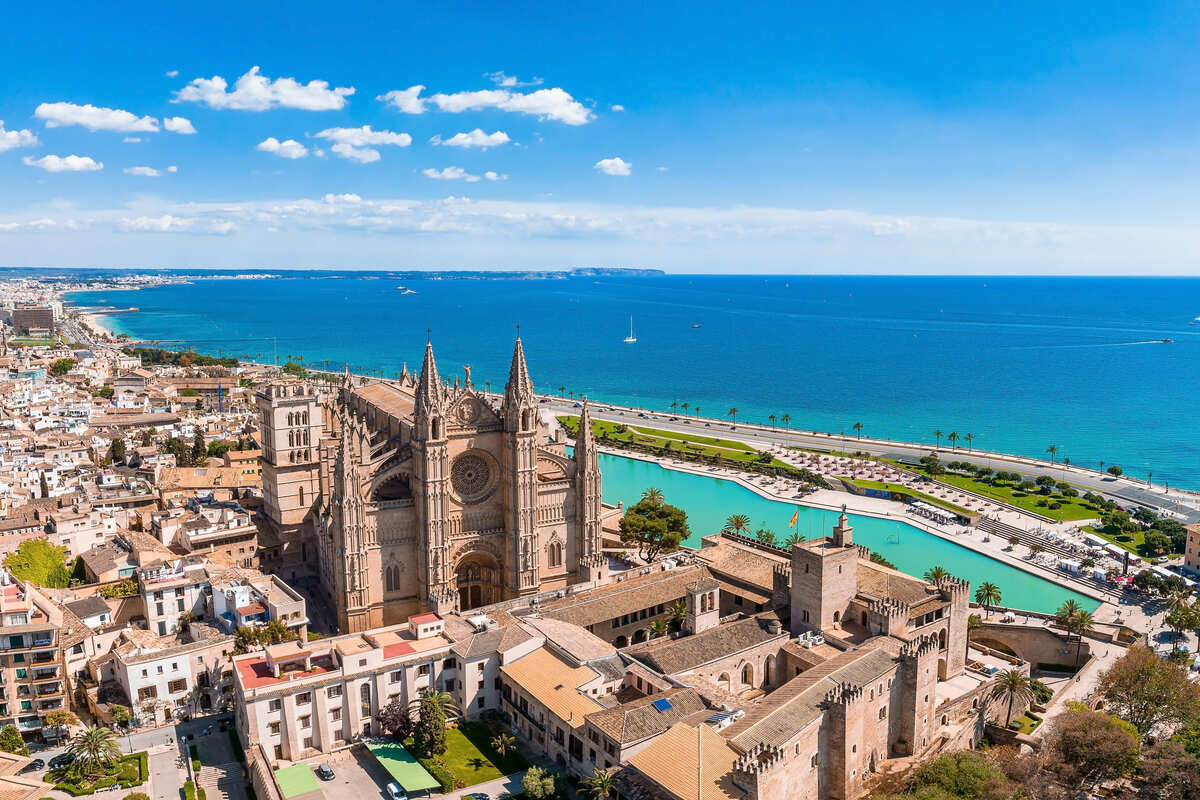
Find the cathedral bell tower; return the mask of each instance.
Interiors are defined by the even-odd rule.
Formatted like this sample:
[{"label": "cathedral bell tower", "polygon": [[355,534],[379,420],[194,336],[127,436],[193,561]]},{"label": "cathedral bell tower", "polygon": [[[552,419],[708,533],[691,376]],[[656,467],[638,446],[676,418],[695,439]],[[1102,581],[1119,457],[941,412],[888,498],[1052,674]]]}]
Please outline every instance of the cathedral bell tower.
[{"label": "cathedral bell tower", "polygon": [[446,426],[446,395],[438,374],[431,342],[427,342],[414,400],[414,435],[413,439],[416,505],[428,539],[417,547],[421,579],[424,585],[427,604],[430,609],[441,613],[453,610],[456,598],[450,579],[454,566],[449,564],[448,529],[449,504],[448,487],[448,444]]},{"label": "cathedral bell tower", "polygon": [[601,478],[598,463],[598,452],[592,427],[589,405],[585,398],[579,421],[579,427],[574,446],[574,458],[576,466],[576,479],[575,483],[577,527],[576,557],[581,565],[590,565],[595,557],[600,557],[601,523]]},{"label": "cathedral bell tower", "polygon": [[539,586],[539,547],[535,517],[537,496],[536,454],[537,406],[519,335],[516,340],[502,406],[506,489],[508,495],[506,529],[508,538],[507,579],[510,594],[514,596],[536,592]]}]

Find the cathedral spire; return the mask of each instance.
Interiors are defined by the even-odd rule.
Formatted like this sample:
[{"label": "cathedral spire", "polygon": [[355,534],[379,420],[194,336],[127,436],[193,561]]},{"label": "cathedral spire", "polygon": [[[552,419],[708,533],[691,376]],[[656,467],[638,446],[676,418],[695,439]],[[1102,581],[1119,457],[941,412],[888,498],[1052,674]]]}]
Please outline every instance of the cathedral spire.
[{"label": "cathedral spire", "polygon": [[507,383],[505,389],[505,403],[516,406],[532,404],[534,400],[532,382],[530,378],[523,350],[522,340],[518,334],[516,339]]},{"label": "cathedral spire", "polygon": [[592,429],[589,403],[585,397],[579,419],[579,425],[575,439],[574,452],[574,458],[578,464],[585,465],[590,463],[596,448],[594,434]]},{"label": "cathedral spire", "polygon": [[431,342],[427,341],[423,362],[420,373],[415,397],[416,409],[418,413],[427,413],[441,408],[442,402],[442,388],[437,369]]}]

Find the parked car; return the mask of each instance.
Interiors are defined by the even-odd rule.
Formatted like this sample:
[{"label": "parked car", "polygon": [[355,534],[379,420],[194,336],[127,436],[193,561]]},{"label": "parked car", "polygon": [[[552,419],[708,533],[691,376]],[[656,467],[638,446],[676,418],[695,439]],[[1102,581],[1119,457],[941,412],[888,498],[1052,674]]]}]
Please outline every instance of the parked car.
[{"label": "parked car", "polygon": [[49,762],[50,769],[58,769],[70,765],[75,760],[75,756],[69,753],[64,753],[52,758]]},{"label": "parked car", "polygon": [[399,784],[392,782],[387,784],[386,790],[391,800],[408,800],[408,796],[403,788]]},{"label": "parked car", "polygon": [[335,779],[335,774],[331,767],[326,763],[322,763],[315,771],[317,776],[321,779],[327,781]]},{"label": "parked car", "polygon": [[488,794],[481,792],[472,792],[461,796],[461,800],[492,800]]},{"label": "parked car", "polygon": [[26,771],[36,771],[44,769],[46,765],[43,759],[38,758],[30,762],[24,769]]}]

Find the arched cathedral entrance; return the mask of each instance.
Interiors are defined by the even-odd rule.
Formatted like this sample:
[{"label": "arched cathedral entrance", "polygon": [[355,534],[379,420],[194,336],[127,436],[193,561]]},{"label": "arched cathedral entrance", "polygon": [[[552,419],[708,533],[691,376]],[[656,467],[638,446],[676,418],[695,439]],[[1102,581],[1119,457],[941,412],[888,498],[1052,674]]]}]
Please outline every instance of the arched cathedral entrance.
[{"label": "arched cathedral entrance", "polygon": [[501,572],[495,558],[490,553],[474,552],[460,560],[455,571],[455,580],[459,598],[459,610],[466,610],[501,601],[502,595]]}]

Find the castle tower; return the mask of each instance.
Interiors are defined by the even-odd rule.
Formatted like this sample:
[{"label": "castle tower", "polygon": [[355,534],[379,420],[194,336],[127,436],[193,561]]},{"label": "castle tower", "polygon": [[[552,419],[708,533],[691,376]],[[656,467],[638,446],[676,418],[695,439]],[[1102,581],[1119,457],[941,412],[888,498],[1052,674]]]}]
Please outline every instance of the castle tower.
[{"label": "castle tower", "polygon": [[585,399],[581,413],[574,449],[574,458],[576,466],[576,504],[577,526],[576,558],[582,562],[600,553],[601,531],[601,477],[598,462],[598,453],[591,422],[589,405]]},{"label": "castle tower", "polygon": [[944,660],[944,669],[938,678],[945,679],[956,677],[964,672],[967,646],[970,591],[969,581],[951,577],[942,580],[938,585],[942,597],[949,601],[946,643],[941,655]]},{"label": "castle tower", "polygon": [[833,530],[833,541],[836,547],[848,547],[853,544],[852,533],[852,527],[849,523],[846,511],[846,505],[842,505],[842,512]]},{"label": "castle tower", "polygon": [[842,683],[829,691],[824,699],[828,714],[828,739],[832,745],[828,748],[826,771],[826,796],[833,798],[847,798],[860,796],[864,770],[860,768],[869,737],[865,735],[864,727],[866,706],[863,687]]},{"label": "castle tower", "polygon": [[504,433],[504,472],[508,494],[507,531],[509,539],[508,574],[509,591],[513,596],[535,592],[539,584],[539,548],[535,518],[537,498],[536,457],[537,407],[519,335],[516,340],[501,410]]},{"label": "castle tower", "polygon": [[791,570],[791,598],[790,627],[794,635],[806,630],[822,630],[840,622],[857,590],[857,563],[860,551],[852,544],[850,527],[844,512],[834,529],[834,537],[797,543],[792,547]]},{"label": "castle tower", "polygon": [[895,746],[898,751],[910,755],[917,754],[928,745],[935,720],[938,649],[937,636],[923,637],[908,642],[901,648],[899,677],[901,688],[897,706],[900,717]]},{"label": "castle tower", "polygon": [[419,569],[426,592],[428,607],[440,613],[453,609],[455,598],[450,582],[453,566],[449,564],[448,531],[449,501],[448,492],[448,445],[446,429],[446,398],[438,374],[431,342],[427,341],[424,357],[415,395],[413,442],[416,501],[426,540],[418,546]]},{"label": "castle tower", "polygon": [[[788,758],[784,750],[772,744],[761,742],[752,747],[736,759],[733,765],[736,786],[745,790],[745,797],[749,800],[770,800],[789,796],[791,787],[787,784],[791,771],[787,767]],[[702,724],[701,729],[709,730],[707,726]],[[719,734],[709,733],[714,736]]]},{"label": "castle tower", "polygon": [[710,576],[689,584],[685,588],[685,601],[686,613],[681,627],[685,634],[696,634],[716,627],[720,621],[719,598],[719,583]]},{"label": "castle tower", "polygon": [[261,462],[265,515],[279,542],[278,546],[266,548],[260,555],[264,565],[286,575],[299,571],[310,571],[315,565],[316,549],[313,545],[312,512],[320,493],[320,443],[322,420],[320,400],[312,386],[305,384],[275,384],[265,386],[256,393],[255,402],[261,418]]}]

